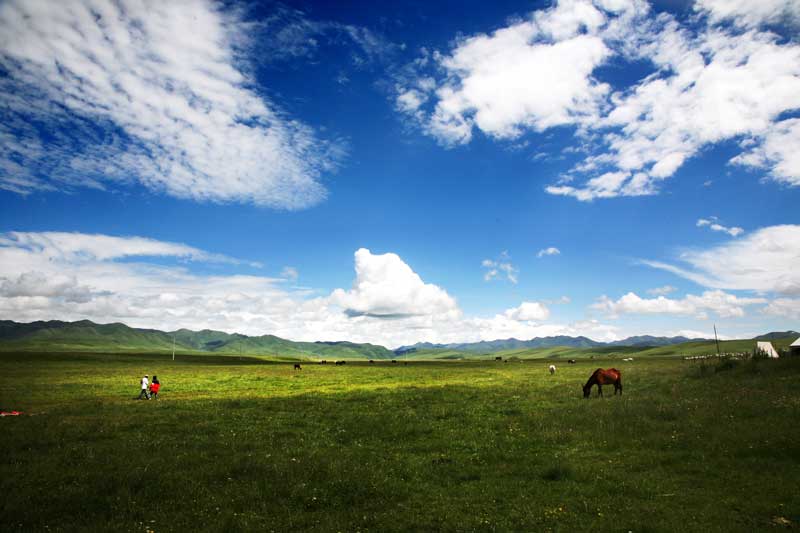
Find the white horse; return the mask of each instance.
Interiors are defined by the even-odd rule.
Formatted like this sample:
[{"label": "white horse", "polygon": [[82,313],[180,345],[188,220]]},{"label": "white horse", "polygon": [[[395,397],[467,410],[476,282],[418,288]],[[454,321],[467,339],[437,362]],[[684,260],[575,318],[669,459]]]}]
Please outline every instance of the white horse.
[{"label": "white horse", "polygon": [[550,366],[549,364],[549,372],[552,376],[556,371],[556,366],[551,364]]}]

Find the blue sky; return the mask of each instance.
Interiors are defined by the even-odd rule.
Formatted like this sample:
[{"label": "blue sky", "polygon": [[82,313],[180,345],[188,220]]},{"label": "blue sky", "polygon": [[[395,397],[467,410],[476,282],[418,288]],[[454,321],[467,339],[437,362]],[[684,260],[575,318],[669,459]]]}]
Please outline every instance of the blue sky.
[{"label": "blue sky", "polygon": [[336,2],[137,4],[78,0],[51,5],[11,0],[0,5],[0,317],[22,321],[83,318],[165,329],[202,327],[307,340],[355,340],[395,346],[420,341],[450,342],[566,334],[609,340],[637,334],[709,336],[716,327],[727,338],[800,327],[800,159],[800,53],[798,4],[785,0],[759,2],[606,0],[562,2],[382,3]]}]

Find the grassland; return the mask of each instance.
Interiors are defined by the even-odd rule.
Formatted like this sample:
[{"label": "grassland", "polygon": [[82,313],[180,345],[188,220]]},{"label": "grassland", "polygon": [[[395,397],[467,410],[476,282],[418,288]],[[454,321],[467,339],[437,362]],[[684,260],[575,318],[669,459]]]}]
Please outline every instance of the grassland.
[{"label": "grassland", "polygon": [[[162,355],[42,354],[0,353],[0,408],[25,410],[26,416],[0,418],[3,427],[2,504],[3,529],[27,531],[435,531],[753,531],[800,523],[800,397],[797,392],[800,360],[788,359],[714,365],[655,357],[630,363],[600,359],[560,365],[555,377],[546,372],[547,360],[516,363],[473,362],[363,363],[340,366],[303,364],[303,371],[292,371],[292,365],[220,356],[170,358]],[[613,364],[624,372],[625,396],[581,399],[580,389],[592,368]],[[163,396],[159,401],[134,401],[141,373],[160,376]]]}]

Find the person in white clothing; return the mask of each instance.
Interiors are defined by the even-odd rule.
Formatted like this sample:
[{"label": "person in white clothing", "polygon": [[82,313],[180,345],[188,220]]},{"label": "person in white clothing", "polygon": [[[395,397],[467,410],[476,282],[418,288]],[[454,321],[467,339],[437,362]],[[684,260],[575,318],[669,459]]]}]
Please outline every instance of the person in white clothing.
[{"label": "person in white clothing", "polygon": [[149,382],[148,377],[149,377],[146,373],[141,380],[141,391],[139,397],[136,399],[150,399],[148,388]]}]

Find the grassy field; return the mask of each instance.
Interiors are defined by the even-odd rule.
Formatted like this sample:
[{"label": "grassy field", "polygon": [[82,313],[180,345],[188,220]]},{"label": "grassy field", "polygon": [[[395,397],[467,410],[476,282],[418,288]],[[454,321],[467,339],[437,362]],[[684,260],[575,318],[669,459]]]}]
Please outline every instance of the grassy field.
[{"label": "grassy field", "polygon": [[[226,357],[185,357],[173,363],[165,356],[24,354],[0,353],[0,408],[24,410],[27,416],[3,418],[2,505],[3,529],[29,531],[437,531],[752,531],[800,524],[800,394],[800,360],[754,361],[721,365],[654,358],[627,363],[598,359],[560,366],[555,376],[547,374],[548,360],[519,363],[469,362],[363,363],[340,366],[304,364],[301,372],[289,365]],[[624,396],[581,399],[581,387],[593,368],[613,365],[623,371]],[[136,402],[139,377],[146,372],[162,379],[162,399]]]}]

